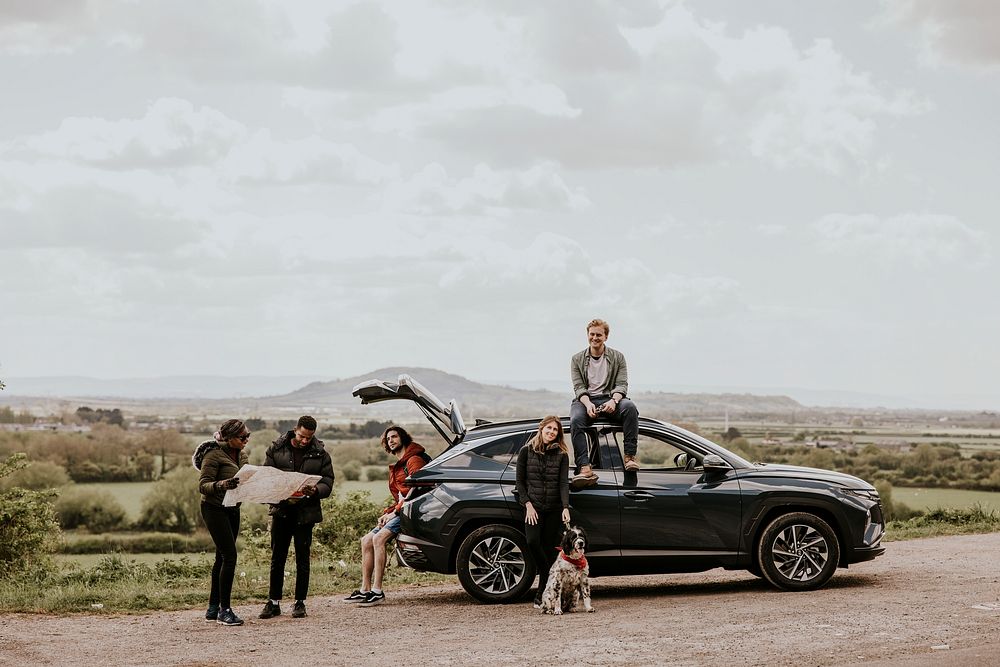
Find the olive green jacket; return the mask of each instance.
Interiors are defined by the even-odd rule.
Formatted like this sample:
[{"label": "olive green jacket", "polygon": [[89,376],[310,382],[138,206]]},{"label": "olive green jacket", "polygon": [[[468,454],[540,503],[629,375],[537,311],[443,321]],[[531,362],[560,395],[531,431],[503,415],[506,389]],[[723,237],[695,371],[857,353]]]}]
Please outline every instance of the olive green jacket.
[{"label": "olive green jacket", "polygon": [[[605,355],[608,361],[608,373],[606,382],[600,393],[610,395],[614,393],[620,393],[623,397],[627,396],[628,388],[628,374],[626,361],[624,355],[620,352],[605,346]],[[588,393],[589,382],[587,373],[590,359],[589,346],[582,351],[574,355],[571,360],[571,377],[573,385],[574,397],[578,401],[581,396]]]},{"label": "olive green jacket", "polygon": [[245,449],[240,450],[238,457],[239,463],[235,463],[223,447],[216,446],[205,453],[200,465],[199,491],[202,495],[202,502],[210,505],[221,506],[225,493],[225,489],[215,489],[215,482],[231,478],[235,476],[240,468],[248,462],[248,455]]}]

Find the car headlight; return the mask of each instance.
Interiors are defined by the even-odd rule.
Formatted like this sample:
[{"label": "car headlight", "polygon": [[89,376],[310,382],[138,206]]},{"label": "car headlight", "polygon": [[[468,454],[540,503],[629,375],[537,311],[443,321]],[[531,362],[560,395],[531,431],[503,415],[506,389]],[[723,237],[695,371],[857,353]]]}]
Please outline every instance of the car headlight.
[{"label": "car headlight", "polygon": [[849,488],[843,490],[847,493],[860,497],[875,501],[879,501],[879,495],[876,490],[860,489]]}]

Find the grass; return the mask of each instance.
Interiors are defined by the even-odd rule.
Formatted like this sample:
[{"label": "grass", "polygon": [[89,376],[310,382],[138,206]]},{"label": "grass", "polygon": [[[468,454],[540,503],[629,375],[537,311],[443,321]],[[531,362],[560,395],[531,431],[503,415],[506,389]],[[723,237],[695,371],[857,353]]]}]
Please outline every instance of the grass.
[{"label": "grass", "polygon": [[1000,531],[1000,511],[977,505],[971,508],[959,509],[940,508],[930,510],[925,514],[903,521],[890,521],[887,526],[886,541],[896,541],[921,538],[954,535],[987,533]]},{"label": "grass", "polygon": [[893,487],[892,494],[893,501],[902,503],[914,509],[925,510],[940,508],[967,509],[979,505],[988,510],[995,510],[1000,511],[1000,493],[996,492],[955,489],[925,488]]}]

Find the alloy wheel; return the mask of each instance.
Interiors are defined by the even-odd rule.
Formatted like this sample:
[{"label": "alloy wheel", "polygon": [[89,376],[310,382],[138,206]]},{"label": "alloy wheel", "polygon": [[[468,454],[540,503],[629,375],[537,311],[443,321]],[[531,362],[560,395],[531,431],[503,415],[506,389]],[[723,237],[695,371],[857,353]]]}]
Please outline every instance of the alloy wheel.
[{"label": "alloy wheel", "polygon": [[514,589],[521,581],[524,576],[526,567],[524,555],[516,543],[503,536],[494,536],[484,539],[474,546],[469,556],[469,572],[474,583],[484,591],[492,595],[504,594]]},{"label": "alloy wheel", "polygon": [[800,524],[794,524],[786,527],[778,533],[771,547],[771,551],[775,567],[781,575],[792,581],[807,582],[819,576],[823,571],[830,557],[830,550],[826,538],[812,526]]}]

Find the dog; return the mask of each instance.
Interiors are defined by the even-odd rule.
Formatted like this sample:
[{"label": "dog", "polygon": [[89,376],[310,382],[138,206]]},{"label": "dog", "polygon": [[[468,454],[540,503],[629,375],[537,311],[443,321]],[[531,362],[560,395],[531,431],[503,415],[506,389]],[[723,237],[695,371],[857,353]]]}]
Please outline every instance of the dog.
[{"label": "dog", "polygon": [[563,536],[560,548],[560,554],[550,569],[546,586],[543,592],[541,608],[542,613],[560,615],[576,608],[581,599],[586,612],[595,612],[591,604],[589,577],[589,568],[585,555],[587,540],[585,532],[579,527],[568,527]]}]

